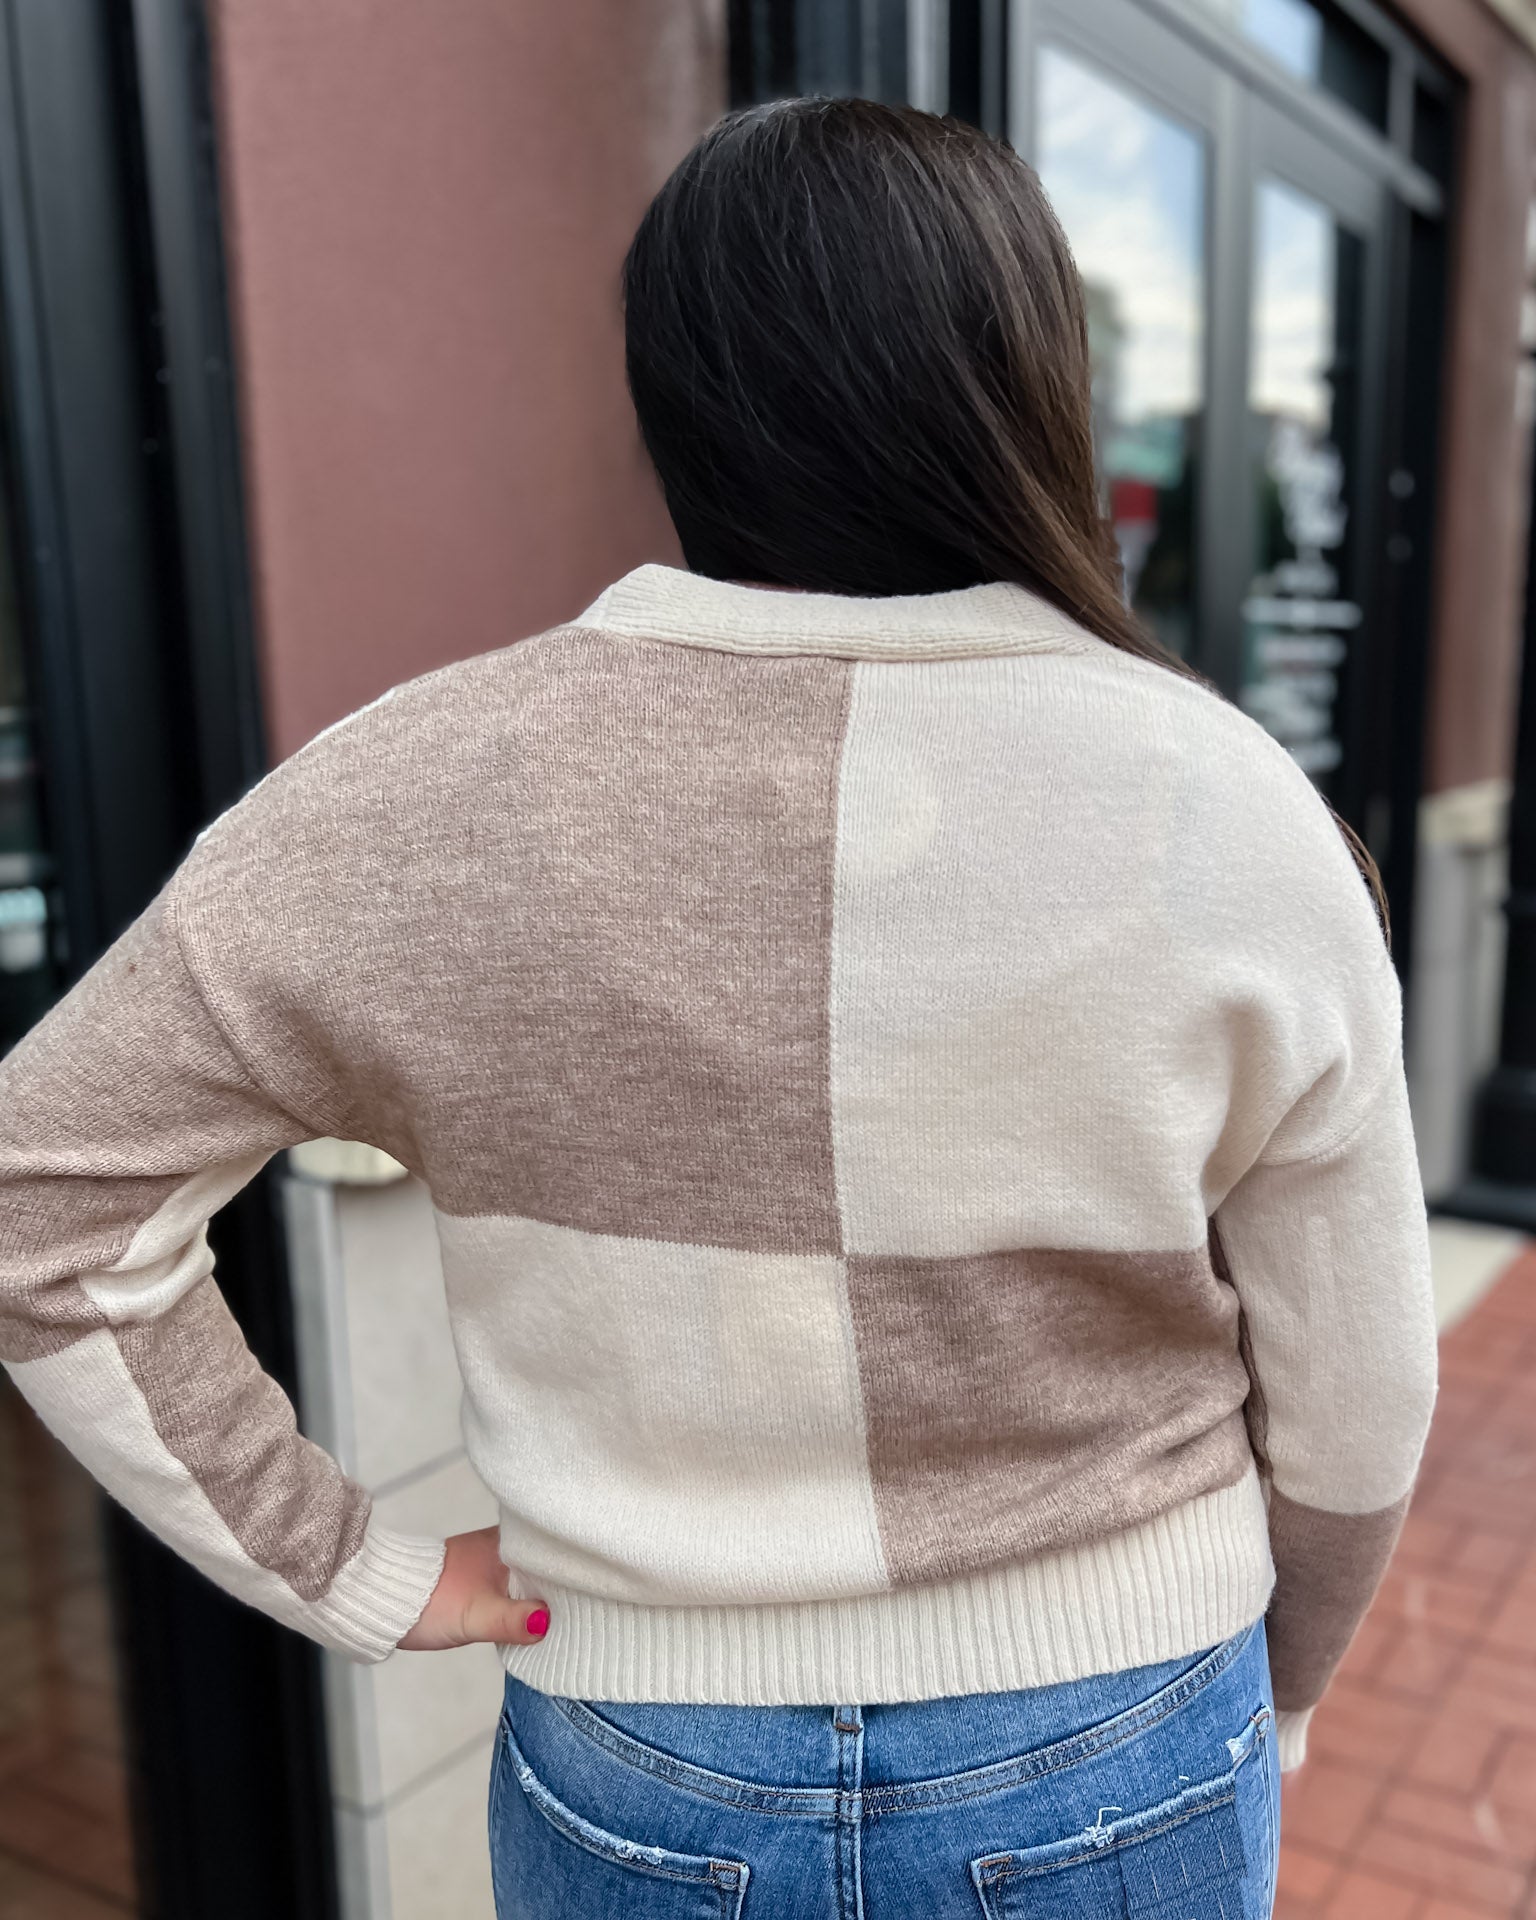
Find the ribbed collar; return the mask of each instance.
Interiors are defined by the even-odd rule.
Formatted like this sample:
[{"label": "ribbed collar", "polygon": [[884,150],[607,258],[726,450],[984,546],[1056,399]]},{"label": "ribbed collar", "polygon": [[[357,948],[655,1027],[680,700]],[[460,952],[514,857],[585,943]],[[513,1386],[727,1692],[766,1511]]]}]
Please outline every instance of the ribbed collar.
[{"label": "ribbed collar", "polygon": [[1078,653],[1114,651],[1038,596],[1013,583],[994,582],[928,595],[869,597],[787,591],[724,582],[665,564],[644,563],[607,588],[573,624],[632,637],[676,642],[743,653],[812,654],[881,659],[954,659],[1033,652]]}]

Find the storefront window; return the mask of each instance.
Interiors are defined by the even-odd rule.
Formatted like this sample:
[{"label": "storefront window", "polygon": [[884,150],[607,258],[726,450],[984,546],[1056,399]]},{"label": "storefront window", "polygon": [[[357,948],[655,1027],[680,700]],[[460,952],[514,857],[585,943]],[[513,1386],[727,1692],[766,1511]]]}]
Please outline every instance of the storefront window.
[{"label": "storefront window", "polygon": [[1046,47],[1040,57],[1039,173],[1072,246],[1085,285],[1092,356],[1096,449],[1104,500],[1120,546],[1128,600],[1167,645],[1185,657],[1190,652],[1194,579],[1194,462],[1202,393],[1206,152],[1195,132],[1059,49]]},{"label": "storefront window", "polygon": [[1363,613],[1348,588],[1363,243],[1326,208],[1278,181],[1259,185],[1250,398],[1258,529],[1256,570],[1244,608],[1245,652],[1241,702],[1323,785],[1343,755],[1337,724],[1341,678]]}]

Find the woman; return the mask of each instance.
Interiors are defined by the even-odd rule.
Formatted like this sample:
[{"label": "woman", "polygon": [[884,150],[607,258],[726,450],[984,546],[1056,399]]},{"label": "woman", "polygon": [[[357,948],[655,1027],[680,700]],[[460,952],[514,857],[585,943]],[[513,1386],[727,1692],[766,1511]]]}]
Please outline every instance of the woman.
[{"label": "woman", "polygon": [[[1374,1590],[1402,1521],[1435,1394],[1426,1228],[1402,1069],[1399,993],[1363,854],[1287,754],[1128,615],[1094,488],[1082,290],[1036,180],[1007,147],[952,122],[857,101],[793,101],[727,118],[689,155],[646,213],[625,268],[630,386],[690,569],[643,565],[568,626],[414,680],[312,741],[208,829],[147,911],[11,1057],[0,1076],[4,1353],[31,1401],[115,1495],[231,1591],[356,1659],[494,1639],[509,1669],[490,1797],[499,1915],[1135,1916],[1254,1920],[1273,1902],[1280,1769],[1301,1763],[1308,1719]],[[321,1134],[375,1142],[421,1177],[435,1202],[473,1461],[501,1504],[501,1527],[443,1542],[388,1532],[255,1365],[211,1280],[205,1220],[279,1148]]]}]

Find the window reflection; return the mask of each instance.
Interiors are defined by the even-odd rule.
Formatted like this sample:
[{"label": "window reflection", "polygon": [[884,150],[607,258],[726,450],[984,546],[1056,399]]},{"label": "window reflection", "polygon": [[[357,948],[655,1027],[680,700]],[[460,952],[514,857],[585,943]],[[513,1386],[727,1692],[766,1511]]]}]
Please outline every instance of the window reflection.
[{"label": "window reflection", "polygon": [[1245,655],[1241,701],[1322,785],[1342,757],[1337,724],[1340,683],[1362,610],[1348,595],[1355,394],[1363,244],[1318,203],[1276,181],[1263,181],[1259,190],[1249,410],[1258,506],[1257,568],[1245,606]]},{"label": "window reflection", "polygon": [[1322,42],[1322,16],[1308,0],[1206,0],[1206,6],[1296,77],[1313,82],[1319,78]]},{"label": "window reflection", "polygon": [[1130,602],[1167,645],[1186,656],[1190,648],[1193,589],[1193,462],[1202,393],[1205,149],[1197,134],[1056,48],[1046,47],[1040,57],[1039,173],[1070,242],[1085,285],[1092,356],[1096,449],[1106,506],[1116,529]]}]

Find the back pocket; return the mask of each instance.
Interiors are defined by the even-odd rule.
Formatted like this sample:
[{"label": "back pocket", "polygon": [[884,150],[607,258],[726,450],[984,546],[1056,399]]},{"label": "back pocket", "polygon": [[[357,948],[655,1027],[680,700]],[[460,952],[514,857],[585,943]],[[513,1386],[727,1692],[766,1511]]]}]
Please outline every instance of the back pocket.
[{"label": "back pocket", "polygon": [[733,1859],[683,1854],[614,1835],[566,1807],[533,1772],[517,1744],[505,1714],[499,1727],[492,1815],[492,1867],[498,1920],[572,1920],[623,1914],[626,1920],[739,1920],[749,1874],[747,1863]]},{"label": "back pocket", "polygon": [[1250,1757],[1268,1724],[1268,1708],[1255,1715],[1242,1736],[1233,1742],[1233,1769],[1144,1811],[1043,1846],[985,1855],[971,1862],[971,1874],[986,1920],[1252,1920],[1262,1888],[1263,1862],[1249,1862],[1236,1802],[1238,1768]]}]

